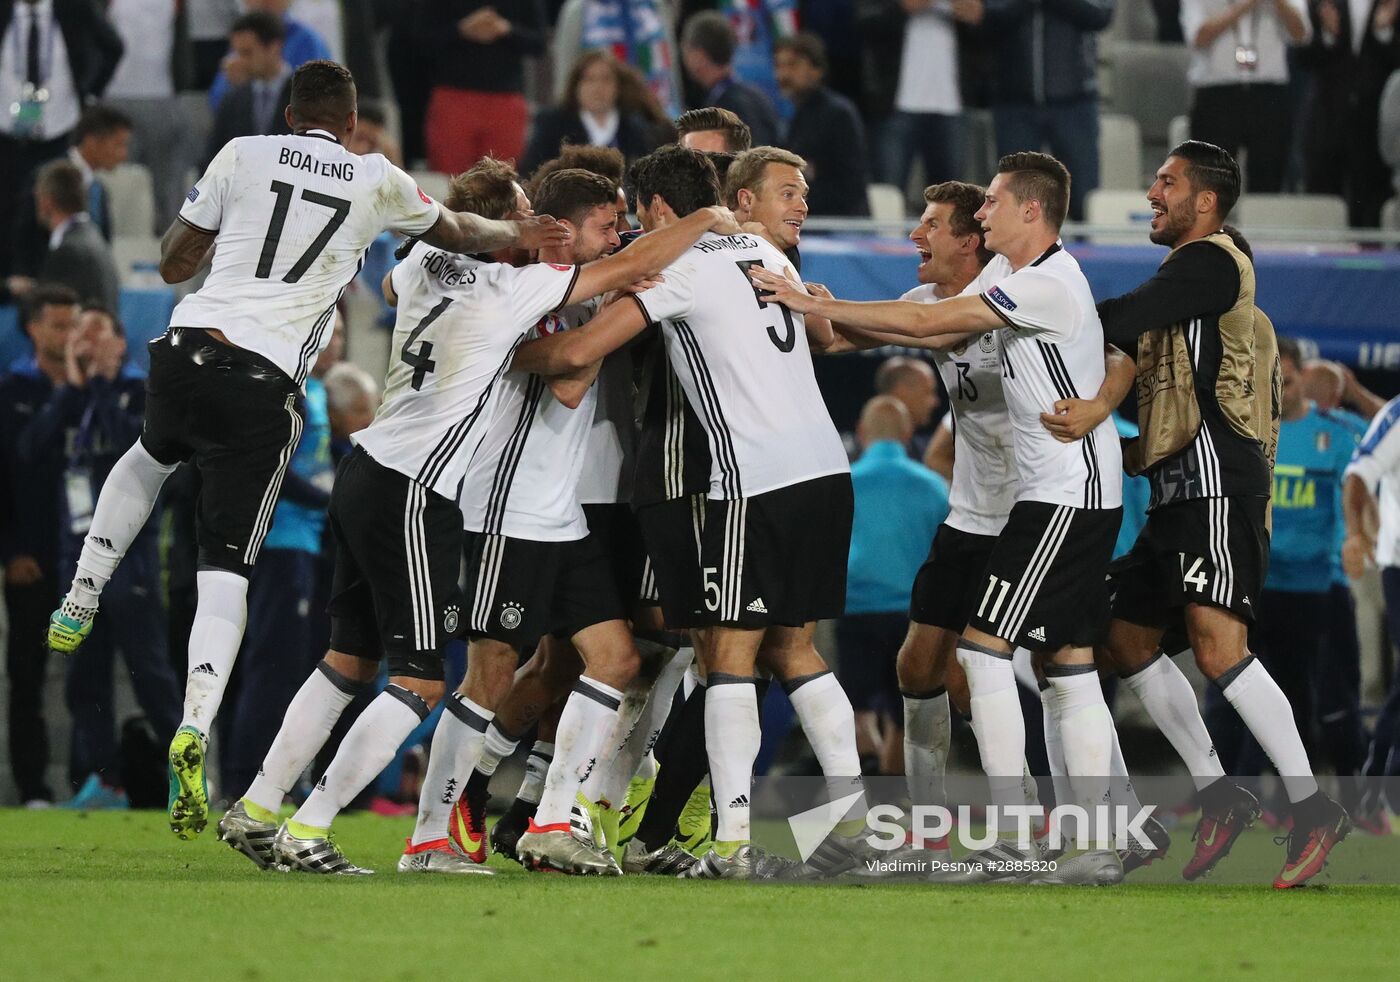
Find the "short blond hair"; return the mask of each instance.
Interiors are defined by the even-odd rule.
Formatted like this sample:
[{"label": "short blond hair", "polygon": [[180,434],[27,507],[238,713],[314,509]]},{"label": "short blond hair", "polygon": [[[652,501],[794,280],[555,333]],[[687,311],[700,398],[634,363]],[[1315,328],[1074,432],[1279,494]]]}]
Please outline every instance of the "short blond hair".
[{"label": "short blond hair", "polygon": [[473,213],[488,219],[502,219],[516,208],[516,186],[521,179],[511,164],[486,156],[467,171],[452,177],[444,204],[452,211]]},{"label": "short blond hair", "polygon": [[770,146],[759,146],[738,154],[727,171],[725,182],[725,204],[732,209],[738,206],[738,190],[747,189],[756,194],[760,194],[766,175],[768,164],[779,164],[793,166],[800,170],[805,169],[806,161],[798,155],[782,148]]}]

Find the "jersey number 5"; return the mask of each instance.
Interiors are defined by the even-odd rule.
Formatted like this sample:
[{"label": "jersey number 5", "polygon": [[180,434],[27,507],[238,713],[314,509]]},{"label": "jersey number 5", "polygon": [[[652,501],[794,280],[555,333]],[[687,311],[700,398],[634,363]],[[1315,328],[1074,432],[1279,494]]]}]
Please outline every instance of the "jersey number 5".
[{"label": "jersey number 5", "polygon": [[[289,284],[298,282],[325,248],[331,238],[347,219],[351,205],[350,201],[303,188],[301,195],[302,200],[333,209],[330,220],[287,273],[282,277],[282,281]],[[285,182],[273,180],[270,189],[276,197],[273,213],[266,233],[255,276],[264,279],[269,279],[295,188]]]},{"label": "jersey number 5", "polygon": [[[767,333],[772,343],[782,352],[787,353],[793,350],[796,338],[795,327],[791,313],[786,306],[777,305],[782,315],[786,333],[784,337],[780,337],[774,325],[767,326]],[[753,290],[756,302],[761,310],[767,310],[771,305],[761,299],[758,288],[754,286],[749,277],[749,269],[757,264],[762,269],[762,262],[749,260],[735,262],[745,281]]]},{"label": "jersey number 5", "polygon": [[442,299],[419,323],[410,333],[401,347],[400,353],[401,361],[415,370],[410,385],[415,391],[420,390],[427,375],[435,371],[436,365],[431,356],[434,346],[432,341],[423,340],[415,353],[412,349],[422,334],[445,310],[454,300],[450,297]]}]

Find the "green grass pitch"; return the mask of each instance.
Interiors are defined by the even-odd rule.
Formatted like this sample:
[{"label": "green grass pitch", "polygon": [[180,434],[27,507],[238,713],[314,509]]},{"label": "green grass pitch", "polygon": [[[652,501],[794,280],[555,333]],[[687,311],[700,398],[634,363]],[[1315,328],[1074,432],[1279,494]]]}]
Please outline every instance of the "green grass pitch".
[{"label": "green grass pitch", "polygon": [[[496,878],[403,877],[392,871],[410,821],[349,814],[336,827],[349,857],[381,871],[375,877],[340,879],[261,872],[215,839],[212,826],[193,844],[174,839],[159,812],[37,813],[0,810],[0,978],[17,982],[65,980],[353,980],[716,979],[1052,979],[1392,978],[1400,959],[1400,886],[1361,883],[1277,893],[1266,886],[1184,885],[1156,867],[1150,882],[1113,888],[943,887],[909,883],[781,885],[687,882],[640,877],[604,881],[529,874],[495,857]],[[1236,846],[1271,862],[1282,849],[1253,834]],[[1177,870],[1190,848],[1183,833],[1166,863]]]}]

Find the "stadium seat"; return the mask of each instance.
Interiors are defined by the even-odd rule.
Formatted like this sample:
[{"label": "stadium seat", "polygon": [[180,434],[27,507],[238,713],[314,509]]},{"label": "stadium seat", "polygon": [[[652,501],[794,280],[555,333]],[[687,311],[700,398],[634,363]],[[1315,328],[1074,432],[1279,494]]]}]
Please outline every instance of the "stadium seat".
[{"label": "stadium seat", "polygon": [[446,198],[449,188],[450,177],[439,172],[426,170],[415,170],[410,172],[421,190],[436,200],[441,201]]},{"label": "stadium seat", "polygon": [[1086,222],[1091,226],[1122,227],[1122,232],[1097,233],[1090,237],[1095,243],[1140,244],[1146,241],[1147,229],[1152,217],[1152,211],[1145,198],[1143,190],[1120,190],[1096,189],[1088,193],[1086,207]]},{"label": "stadium seat", "polygon": [[899,222],[906,218],[905,205],[901,191],[897,187],[887,184],[870,184],[867,189],[868,200],[872,219],[878,221]]},{"label": "stadium seat", "polygon": [[134,163],[125,163],[99,176],[108,191],[108,205],[111,217],[113,237],[148,237],[154,234],[154,194],[151,174],[145,166]]},{"label": "stadium seat", "polygon": [[1106,48],[1105,57],[1111,69],[1112,83],[1111,111],[1133,117],[1139,124],[1145,154],[1149,160],[1166,155],[1172,120],[1188,109],[1190,96],[1186,75],[1189,52],[1185,46],[1138,42],[1118,42]]},{"label": "stadium seat", "polygon": [[1235,214],[1242,229],[1249,231],[1253,229],[1348,229],[1348,218],[1346,204],[1342,197],[1326,195],[1297,195],[1247,194],[1241,197]]},{"label": "stadium seat", "polygon": [[[123,286],[160,286],[157,269],[160,259],[160,240],[150,234],[144,235],[116,235],[111,242],[112,255]],[[148,282],[151,275],[157,279]]]},{"label": "stadium seat", "polygon": [[1388,230],[1400,230],[1400,197],[1391,197],[1382,207],[1380,222],[1380,228]]},{"label": "stadium seat", "polygon": [[1184,114],[1172,118],[1168,128],[1168,148],[1177,146],[1190,138],[1190,120],[1188,115]]},{"label": "stadium seat", "polygon": [[1100,141],[1099,146],[1100,176],[1099,187],[1108,190],[1134,190],[1140,188],[1143,176],[1140,127],[1132,117],[1114,113],[1107,113],[1100,116]]}]

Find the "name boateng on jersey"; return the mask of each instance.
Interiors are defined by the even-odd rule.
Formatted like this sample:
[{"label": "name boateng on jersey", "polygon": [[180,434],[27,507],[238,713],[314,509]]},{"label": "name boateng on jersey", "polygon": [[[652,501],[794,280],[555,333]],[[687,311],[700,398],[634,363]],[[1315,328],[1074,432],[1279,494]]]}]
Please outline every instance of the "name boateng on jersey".
[{"label": "name boateng on jersey", "polygon": [[300,385],[329,337],[337,300],[359,271],[366,248],[385,229],[418,236],[438,222],[440,206],[417,188],[412,178],[378,154],[360,156],[350,152],[326,130],[312,129],[301,135],[238,137],[224,146],[187,197],[178,217],[194,229],[216,235],[211,272],[199,290],[180,301],[172,316],[172,325],[220,330],[233,344],[264,356]]}]

